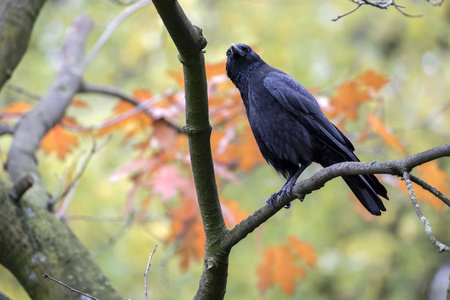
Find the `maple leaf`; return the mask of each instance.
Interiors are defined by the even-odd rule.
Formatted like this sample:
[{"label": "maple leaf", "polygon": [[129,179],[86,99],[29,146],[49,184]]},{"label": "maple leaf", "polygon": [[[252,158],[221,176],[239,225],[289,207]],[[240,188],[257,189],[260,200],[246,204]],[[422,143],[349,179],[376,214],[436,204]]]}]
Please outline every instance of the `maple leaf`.
[{"label": "maple leaf", "polygon": [[[441,192],[442,194],[447,195],[450,193],[449,178],[448,174],[446,172],[439,168],[437,161],[432,161],[425,164],[421,165],[417,168],[418,173],[418,177],[420,178]],[[414,191],[416,196],[419,201],[425,201],[429,203],[433,208],[443,211],[445,205],[442,201],[432,194],[421,187],[413,183]],[[402,182],[398,182],[400,188],[405,194],[410,195],[403,180]]]},{"label": "maple leaf", "polygon": [[242,210],[239,210],[239,202],[235,201],[229,201],[221,199],[221,207],[225,222],[227,226],[228,227],[232,227],[239,223],[243,220],[248,216],[250,215],[250,213],[246,211]]},{"label": "maple leaf", "polygon": [[293,256],[288,246],[275,246],[267,248],[263,254],[263,260],[259,267],[257,272],[259,277],[258,286],[261,292],[265,291],[270,287],[278,283],[281,287],[281,290],[286,294],[292,296],[295,291],[296,283],[297,279],[304,278],[306,274],[305,270],[301,267],[296,266],[296,260]]},{"label": "maple leaf", "polygon": [[180,207],[170,209],[169,214],[171,221],[171,225],[170,232],[166,239],[166,243],[175,241],[179,242],[176,254],[181,257],[180,268],[182,271],[186,271],[191,261],[199,261],[204,257],[205,249],[205,243],[206,239],[204,233],[202,221],[198,210],[198,206],[193,199],[185,198],[181,198],[182,206]]},{"label": "maple leaf", "polygon": [[83,108],[87,108],[88,106],[89,105],[85,102],[81,100],[77,99],[73,99],[70,104],[73,107]]},{"label": "maple leaf", "polygon": [[367,89],[362,87],[357,81],[348,81],[350,82],[345,82],[339,86],[336,96],[330,98],[330,104],[333,108],[331,113],[329,113],[330,118],[333,118],[340,114],[341,114],[346,118],[353,120],[357,120],[358,110],[359,106],[363,103],[371,99]]},{"label": "maple leaf", "polygon": [[288,236],[288,240],[289,244],[292,248],[291,249],[295,252],[296,258],[304,260],[309,266],[315,266],[317,259],[317,255],[314,250],[312,245],[307,243],[302,242],[297,238],[294,236]]},{"label": "maple leaf", "polygon": [[153,186],[152,193],[161,196],[162,200],[166,201],[173,197],[177,195],[178,189],[184,188],[190,184],[189,180],[185,178],[180,176],[179,170],[177,167],[168,165],[170,166],[163,166],[159,168],[153,177],[149,182]]},{"label": "maple leaf", "polygon": [[[139,109],[134,105],[128,102],[122,100],[117,103],[113,110],[114,110],[115,116],[105,122],[100,128],[98,132],[99,135],[104,135],[113,132],[121,130],[125,130],[127,133],[126,141],[131,137],[144,129],[148,128],[152,125],[153,121],[152,117],[145,112]],[[141,103],[145,102],[152,97],[151,93],[146,90],[135,90],[133,94],[137,100]]]},{"label": "maple leaf", "polygon": [[382,138],[387,145],[402,153],[407,153],[407,151],[398,138],[394,135],[393,136],[392,130],[384,125],[381,119],[373,115],[368,115],[367,120],[370,125],[371,129],[378,135]]},{"label": "maple leaf", "polygon": [[52,128],[44,137],[41,141],[40,146],[43,151],[47,154],[54,152],[56,152],[57,157],[61,160],[64,160],[66,155],[71,152],[73,148],[78,146],[78,140],[77,136],[65,130],[61,125],[58,124]]},{"label": "maple leaf", "polygon": [[5,107],[0,110],[0,114],[2,123],[4,123],[8,124],[12,121],[16,120],[16,119],[30,110],[31,108],[30,104],[29,104],[25,102],[20,102],[16,103],[13,103]]},{"label": "maple leaf", "polygon": [[358,80],[360,80],[368,87],[373,89],[377,91],[382,88],[385,84],[389,82],[389,79],[382,75],[375,72],[371,70],[368,70],[363,74],[358,77]]},{"label": "maple leaf", "polygon": [[306,276],[306,272],[304,268],[298,265],[304,262],[310,266],[314,266],[316,262],[317,258],[316,254],[310,244],[304,243],[299,240],[295,237],[289,236],[287,245],[280,245],[267,248],[264,252],[262,261],[257,270],[258,278],[258,286],[261,292],[265,292],[270,287],[279,284],[283,292],[291,296],[294,294],[298,279],[302,279]]}]

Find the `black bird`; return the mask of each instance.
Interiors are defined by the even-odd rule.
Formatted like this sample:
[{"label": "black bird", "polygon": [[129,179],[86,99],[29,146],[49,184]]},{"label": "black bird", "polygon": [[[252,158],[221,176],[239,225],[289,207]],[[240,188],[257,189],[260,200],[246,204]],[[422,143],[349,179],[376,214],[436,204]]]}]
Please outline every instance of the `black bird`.
[{"label": "black bird", "polygon": [[[360,161],[354,154],[354,147],[345,135],[333,124],[329,121],[312,95],[299,83],[283,72],[268,65],[260,57],[252,48],[244,44],[232,44],[227,51],[227,60],[226,67],[227,75],[239,90],[245,106],[247,115],[251,128],[260,150],[265,160],[287,179],[283,187],[268,200],[268,204],[273,207],[278,198],[291,193],[291,189],[300,175],[312,162],[316,162],[325,167],[341,162],[352,161]],[[381,199],[378,195],[388,199],[386,188],[380,183],[374,175],[357,175],[353,176],[341,176],[365,208],[373,215],[381,215],[381,211],[386,210]]]}]

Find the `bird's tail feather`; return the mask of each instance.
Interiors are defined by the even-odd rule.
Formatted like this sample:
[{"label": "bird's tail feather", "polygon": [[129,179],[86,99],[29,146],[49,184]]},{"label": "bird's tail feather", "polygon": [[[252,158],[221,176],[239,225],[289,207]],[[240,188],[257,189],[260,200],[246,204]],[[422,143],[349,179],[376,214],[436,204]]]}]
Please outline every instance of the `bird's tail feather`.
[{"label": "bird's tail feather", "polygon": [[378,195],[388,199],[386,190],[384,186],[379,182],[375,176],[371,175],[354,175],[350,176],[342,176],[344,180],[361,203],[371,214],[376,215],[381,215],[381,211],[387,211],[382,201]]}]

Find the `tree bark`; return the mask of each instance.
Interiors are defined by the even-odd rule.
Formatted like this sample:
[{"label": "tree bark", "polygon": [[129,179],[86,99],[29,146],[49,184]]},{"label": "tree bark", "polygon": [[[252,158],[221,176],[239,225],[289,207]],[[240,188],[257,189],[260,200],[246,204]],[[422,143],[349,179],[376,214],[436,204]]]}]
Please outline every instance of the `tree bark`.
[{"label": "tree bark", "polygon": [[[85,64],[84,55],[85,43],[93,24],[89,17],[82,16],[76,18],[67,34],[63,54],[63,65],[55,81],[46,95],[32,110],[22,117],[14,131],[13,141],[8,154],[7,167],[10,179],[14,184],[13,188],[4,174],[0,174],[0,246],[0,263],[10,270],[19,281],[32,299],[41,300],[80,299],[80,295],[43,277],[44,272],[80,291],[105,299],[122,299],[96,265],[85,248],[68,227],[53,215],[48,208],[49,196],[40,179],[35,154],[42,138],[52,127],[60,121],[73,96],[80,88]],[[33,187],[26,192],[32,183]]]},{"label": "tree bark", "polygon": [[11,77],[11,76],[26,51],[33,26],[42,7],[46,0],[2,0],[0,3],[0,92],[5,82]]},{"label": "tree bark", "polygon": [[209,123],[207,85],[203,49],[206,45],[206,40],[202,35],[201,29],[196,26],[192,25],[177,1],[155,0],[153,2],[179,53],[179,60],[183,65],[186,105],[186,122],[185,131],[188,136],[191,161],[198,201],[206,237],[204,266],[197,293],[193,299],[223,299],[225,295],[228,271],[228,261],[230,249],[219,248],[222,237],[227,231],[221,210],[215,178],[210,142],[211,127]]}]

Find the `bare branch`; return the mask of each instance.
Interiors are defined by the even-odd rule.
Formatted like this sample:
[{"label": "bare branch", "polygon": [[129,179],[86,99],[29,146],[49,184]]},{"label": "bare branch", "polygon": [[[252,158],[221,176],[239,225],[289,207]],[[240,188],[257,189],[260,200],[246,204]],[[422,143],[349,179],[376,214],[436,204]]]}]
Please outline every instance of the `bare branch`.
[{"label": "bare branch", "polygon": [[[82,93],[93,93],[106,95],[119,98],[124,101],[136,106],[135,114],[143,111],[150,116],[154,117],[150,108],[143,104],[147,101],[140,102],[135,98],[116,88],[111,86],[104,86],[91,84],[83,82],[83,83],[79,92]],[[184,130],[174,123],[164,118],[159,119],[165,122],[179,133],[183,133],[184,135]],[[123,120],[123,115],[121,118],[119,114],[114,120],[110,120],[115,124],[119,121]],[[126,111],[126,118],[131,117]],[[157,99],[153,97],[147,100],[155,100]],[[112,125],[109,122],[106,126]],[[150,101],[150,105],[154,101]]]},{"label": "bare branch", "polygon": [[434,187],[430,185],[426,182],[415,176],[410,174],[411,181],[419,185],[423,188],[431,193],[442,201],[448,206],[450,207],[450,199],[449,199],[446,197],[438,190]]},{"label": "bare branch", "polygon": [[145,294],[146,300],[148,300],[148,291],[147,286],[148,272],[150,268],[151,264],[151,260],[156,250],[157,246],[156,244],[155,246],[149,257],[146,269],[144,276],[145,278],[144,282]]},{"label": "bare branch", "polygon": [[75,289],[59,280],[55,279],[48,275],[49,274],[44,273],[43,276],[43,277],[51,280],[65,287],[71,291],[77,293],[86,297],[90,299],[96,300],[100,300],[99,299],[93,296],[86,293],[84,293]]},{"label": "bare branch", "polygon": [[6,87],[13,91],[26,96],[30,98],[31,99],[39,101],[42,97],[39,95],[29,91],[24,88],[15,85],[8,82],[7,84],[6,82]]},{"label": "bare branch", "polygon": [[111,22],[92,48],[90,52],[86,58],[86,66],[89,65],[105,43],[107,41],[114,31],[120,24],[124,20],[133,13],[141,8],[142,8],[151,3],[151,0],[142,0],[137,3],[125,9]]},{"label": "bare branch", "polygon": [[83,156],[78,163],[76,174],[72,181],[60,195],[53,198],[49,200],[48,207],[53,207],[55,203],[59,200],[64,198],[63,204],[55,216],[60,219],[65,213],[74,195],[79,182],[82,176],[94,154],[96,153],[106,145],[106,143],[110,141],[112,137],[112,134],[106,138],[99,144],[94,141],[93,145],[90,151]]},{"label": "bare branch", "polygon": [[0,124],[0,136],[8,134],[9,135],[14,134],[15,128],[15,126],[12,126],[4,124]]},{"label": "bare branch", "polygon": [[89,17],[85,16],[79,16],[74,21],[67,33],[63,48],[63,64],[54,82],[44,97],[37,104],[33,109],[22,116],[16,128],[13,141],[8,154],[7,166],[10,177],[14,183],[28,173],[32,175],[37,181],[40,181],[37,169],[37,162],[35,155],[41,140],[50,129],[60,121],[72,99],[73,95],[78,91],[84,69],[84,49],[86,41],[92,27],[93,23]]},{"label": "bare branch", "polygon": [[381,162],[348,162],[335,164],[329,167],[320,170],[311,177],[297,183],[292,189],[292,195],[279,200],[275,208],[273,208],[267,205],[261,208],[238,224],[223,237],[222,242],[224,249],[229,249],[241,240],[284,207],[295,199],[304,199],[306,195],[321,188],[329,181],[337,177],[345,175],[376,174],[389,174],[401,177],[404,171],[409,171],[418,166],[427,162],[443,157],[450,156],[450,144],[433,148],[400,160]]},{"label": "bare branch", "polygon": [[362,5],[363,4],[358,4],[358,6],[354,9],[342,15],[340,15],[332,19],[331,21],[335,22],[336,21],[343,17],[344,17],[354,12],[359,9]]},{"label": "bare branch", "polygon": [[12,186],[8,193],[11,199],[12,199],[17,203],[21,198],[26,191],[33,185],[34,181],[32,176],[28,174],[27,174]]},{"label": "bare branch", "polygon": [[432,233],[432,228],[425,216],[423,214],[417,201],[417,200],[413,187],[411,183],[410,176],[409,172],[405,171],[403,173],[403,177],[405,181],[409,194],[411,200],[414,206],[417,215],[424,226],[425,227],[425,231],[427,235],[433,244],[434,245],[439,248],[439,253],[446,251],[446,252],[450,252],[450,247],[449,247],[436,239]]},{"label": "bare branch", "polygon": [[[342,15],[336,17],[332,19],[332,21],[336,21],[343,17],[348,15],[352,13],[364,5],[367,5],[375,7],[382,9],[386,9],[390,7],[391,6],[395,7],[395,9],[405,16],[413,18],[421,17],[424,15],[413,15],[409,14],[402,10],[406,7],[396,4],[395,0],[381,0],[377,1],[365,0],[348,0],[351,2],[357,4],[357,7],[349,12]],[[431,0],[425,0],[434,6],[439,6],[445,1],[443,0],[437,2],[432,0]]]}]

